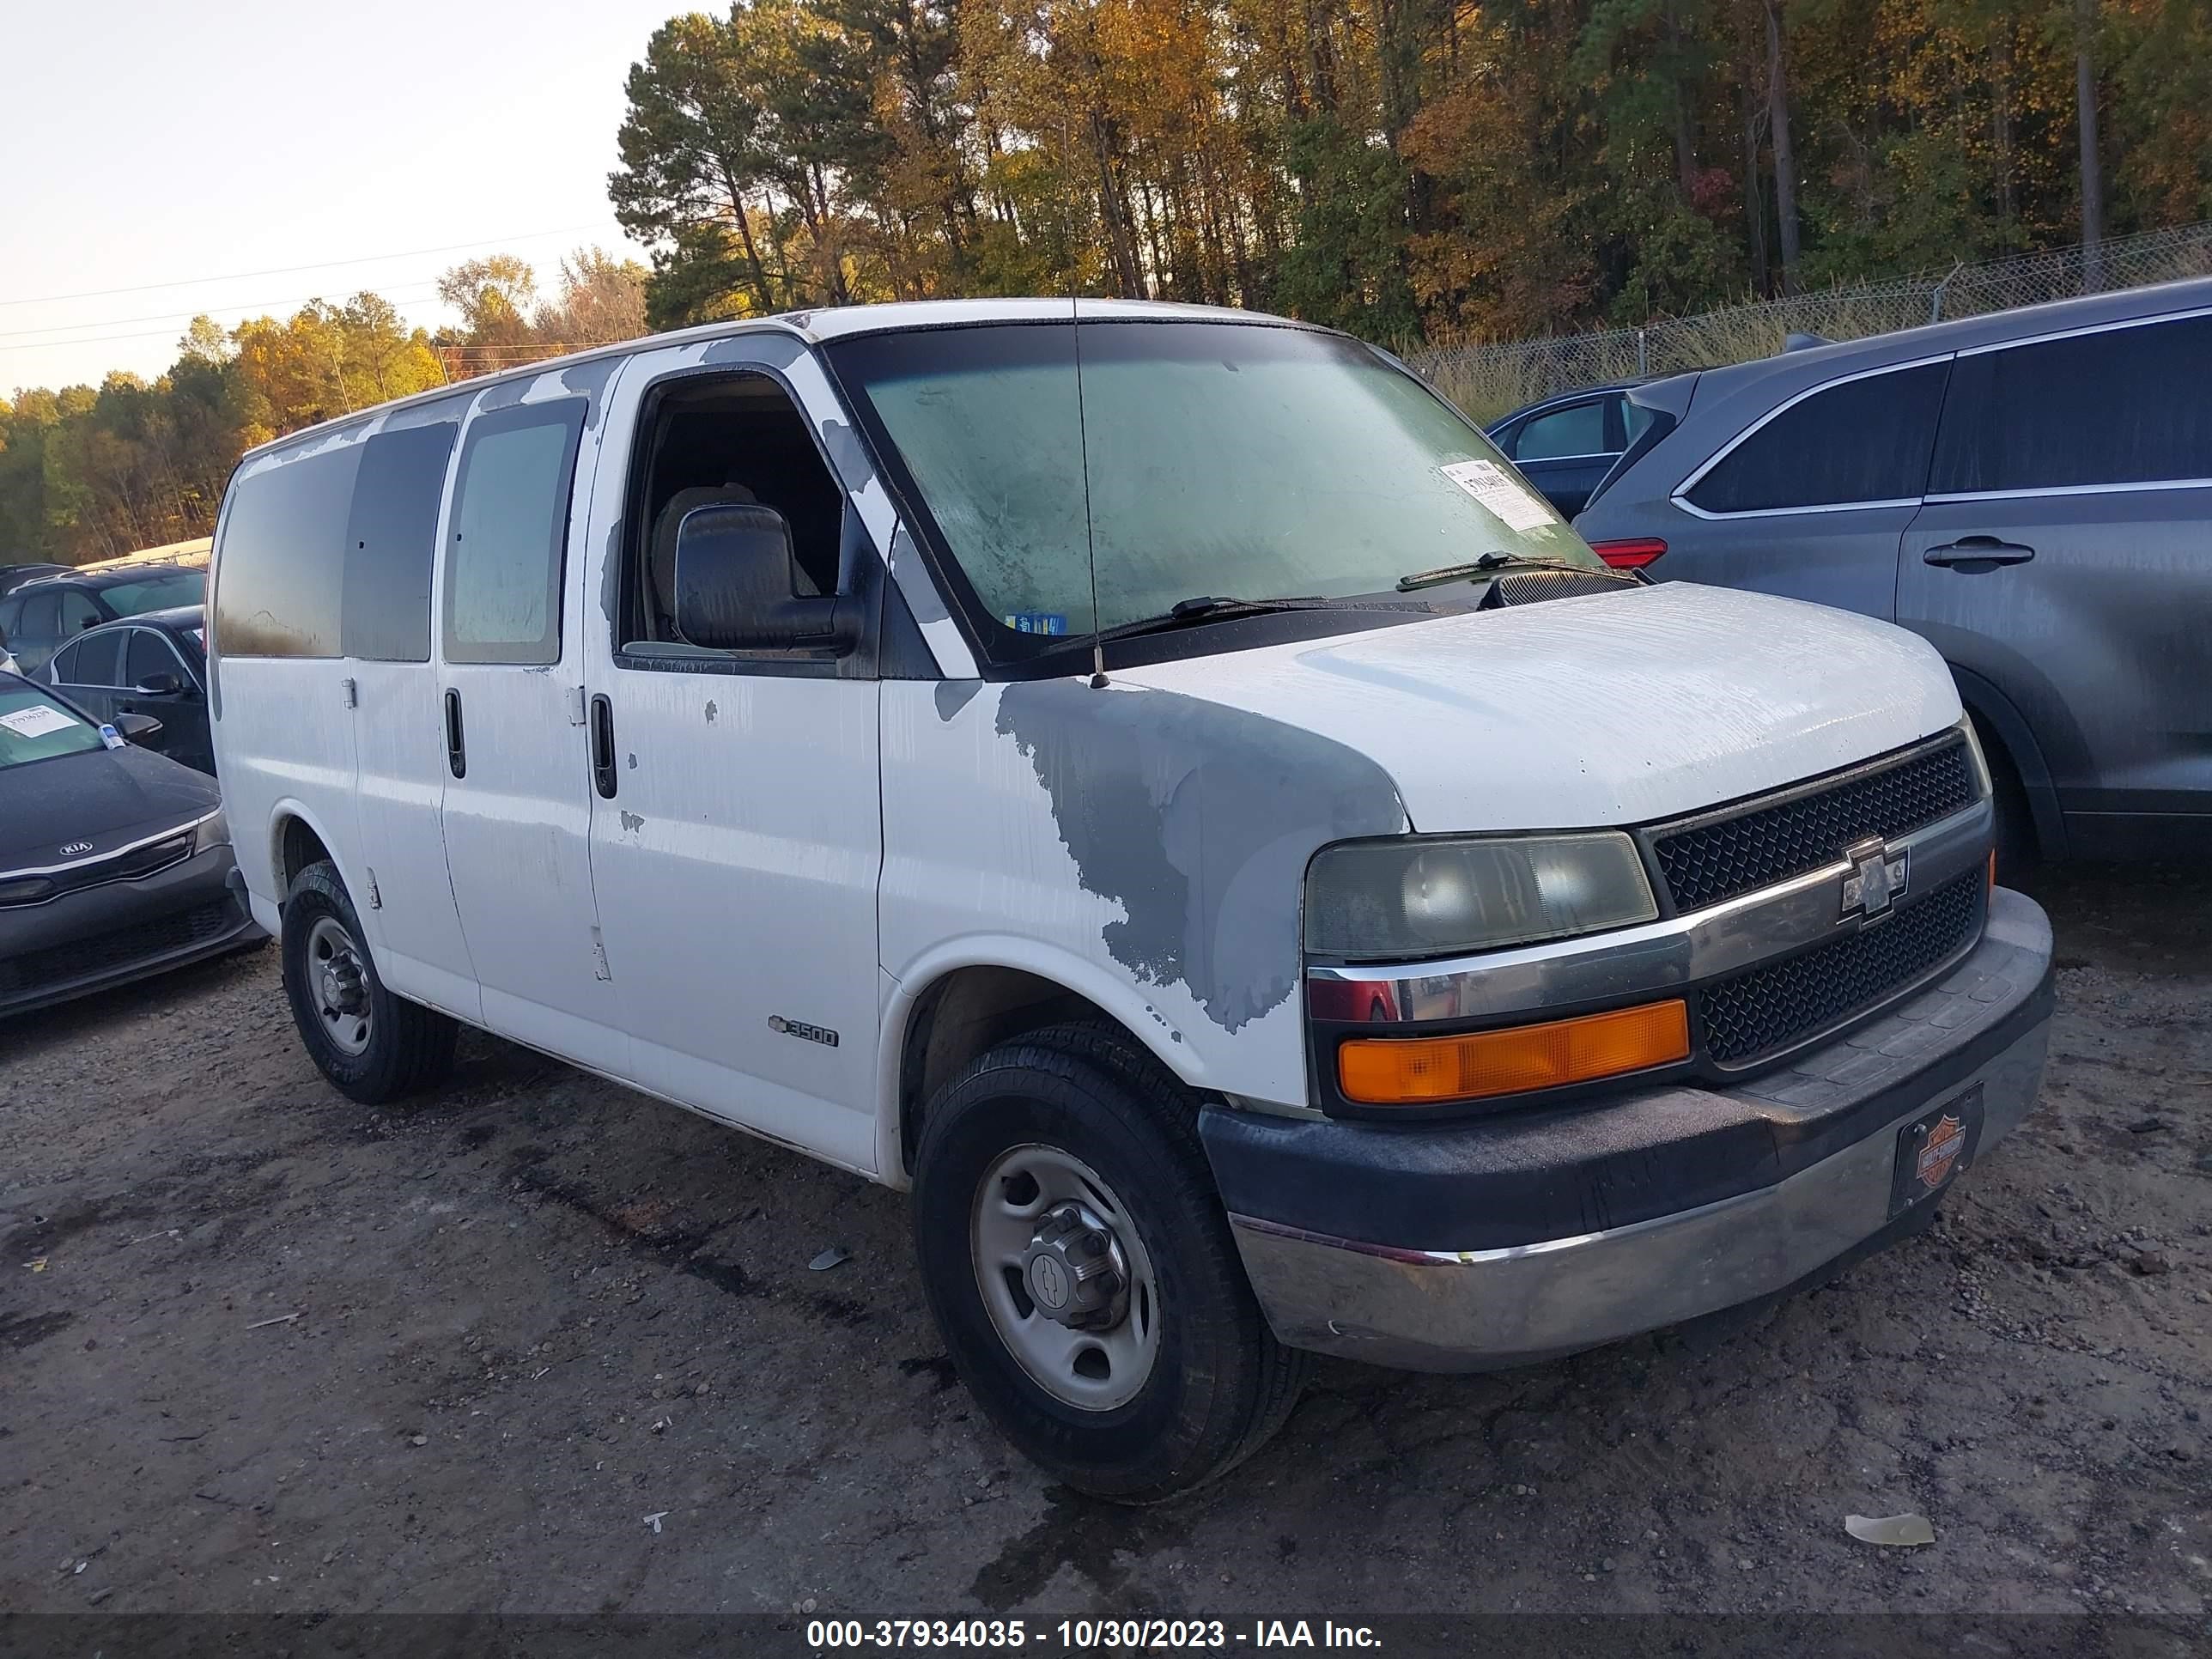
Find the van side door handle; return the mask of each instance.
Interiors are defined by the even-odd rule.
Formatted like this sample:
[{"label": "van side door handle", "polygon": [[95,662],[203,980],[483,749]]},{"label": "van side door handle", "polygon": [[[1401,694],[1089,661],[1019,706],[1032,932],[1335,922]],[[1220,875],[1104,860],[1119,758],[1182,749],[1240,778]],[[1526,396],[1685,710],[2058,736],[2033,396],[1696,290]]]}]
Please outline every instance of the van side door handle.
[{"label": "van side door handle", "polygon": [[614,799],[617,787],[617,777],[614,751],[613,722],[611,702],[604,693],[591,698],[590,723],[592,777],[595,788],[601,799]]},{"label": "van side door handle", "polygon": [[449,688],[445,691],[444,708],[448,765],[451,775],[455,779],[465,778],[466,767],[462,705],[458,688]]},{"label": "van side door handle", "polygon": [[1993,536],[1976,535],[1929,548],[1923,556],[1925,565],[1956,568],[1970,573],[2026,562],[2034,558],[2034,550],[2031,546],[2007,542]]}]

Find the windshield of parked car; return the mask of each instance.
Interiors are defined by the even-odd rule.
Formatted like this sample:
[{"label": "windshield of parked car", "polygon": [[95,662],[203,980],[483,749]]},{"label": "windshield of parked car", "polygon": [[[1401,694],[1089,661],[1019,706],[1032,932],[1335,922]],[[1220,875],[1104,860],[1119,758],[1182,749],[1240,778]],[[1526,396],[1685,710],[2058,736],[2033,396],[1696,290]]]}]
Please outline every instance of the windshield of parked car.
[{"label": "windshield of parked car", "polygon": [[1302,329],[1240,324],[1086,322],[988,325],[859,337],[834,347],[831,358],[888,459],[904,470],[989,622],[1016,632],[1073,635],[1158,616],[1194,596],[1342,598],[1394,593],[1400,577],[1501,554],[1605,568],[1477,428],[1406,373],[1352,339]]},{"label": "windshield of parked car", "polygon": [[105,742],[97,728],[37,687],[20,679],[0,677],[0,769],[68,754],[103,748]]},{"label": "windshield of parked car", "polygon": [[132,617],[153,611],[203,604],[204,598],[205,577],[204,572],[175,572],[105,587],[100,596],[117,617]]}]

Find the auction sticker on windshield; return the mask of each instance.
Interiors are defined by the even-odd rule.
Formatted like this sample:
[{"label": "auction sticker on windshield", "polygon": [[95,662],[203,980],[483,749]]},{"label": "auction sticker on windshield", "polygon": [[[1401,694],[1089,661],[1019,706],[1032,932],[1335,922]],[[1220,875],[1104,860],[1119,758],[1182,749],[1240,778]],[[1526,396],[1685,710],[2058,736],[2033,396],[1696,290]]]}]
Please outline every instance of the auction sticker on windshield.
[{"label": "auction sticker on windshield", "polygon": [[70,728],[76,724],[70,716],[50,705],[34,704],[27,708],[0,715],[0,723],[23,738],[34,738]]},{"label": "auction sticker on windshield", "polygon": [[1494,463],[1480,458],[1443,465],[1438,470],[1513,531],[1528,531],[1546,526],[1552,522],[1552,514],[1541,499],[1510,477]]}]

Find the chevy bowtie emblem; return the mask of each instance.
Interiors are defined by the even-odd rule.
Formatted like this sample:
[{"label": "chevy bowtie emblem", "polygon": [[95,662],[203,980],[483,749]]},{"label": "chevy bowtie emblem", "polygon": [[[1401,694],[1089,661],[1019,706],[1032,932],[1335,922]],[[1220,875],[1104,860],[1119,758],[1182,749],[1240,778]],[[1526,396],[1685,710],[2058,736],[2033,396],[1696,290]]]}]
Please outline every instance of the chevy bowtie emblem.
[{"label": "chevy bowtie emblem", "polygon": [[1904,849],[1892,849],[1878,838],[1856,844],[1845,851],[1844,857],[1850,868],[1842,885],[1841,905],[1843,917],[1847,920],[1856,915],[1869,924],[1889,915],[1893,901],[1905,894],[1908,882],[1907,855]]}]

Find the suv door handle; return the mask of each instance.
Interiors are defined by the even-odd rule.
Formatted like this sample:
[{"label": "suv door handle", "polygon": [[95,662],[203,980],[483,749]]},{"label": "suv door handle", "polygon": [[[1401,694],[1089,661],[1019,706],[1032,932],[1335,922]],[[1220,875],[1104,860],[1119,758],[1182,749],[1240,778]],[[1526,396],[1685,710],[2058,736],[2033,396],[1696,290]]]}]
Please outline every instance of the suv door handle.
[{"label": "suv door handle", "polygon": [[1958,568],[1971,572],[2027,562],[2034,557],[2034,550],[2031,546],[2007,542],[1993,536],[1978,535],[1962,538],[1954,542],[1929,548],[1923,554],[1923,562],[1930,566]]},{"label": "suv door handle", "polygon": [[615,761],[612,714],[609,698],[602,693],[591,698],[590,723],[592,777],[595,788],[601,799],[614,799],[617,787],[617,776]]},{"label": "suv door handle", "polygon": [[448,688],[445,693],[444,708],[448,765],[451,775],[456,779],[465,778],[466,767],[462,705],[458,688]]}]

